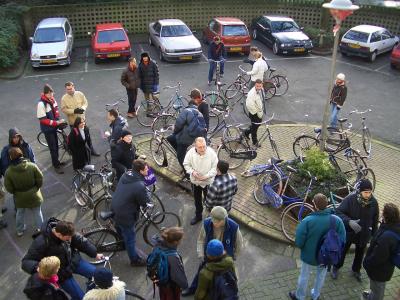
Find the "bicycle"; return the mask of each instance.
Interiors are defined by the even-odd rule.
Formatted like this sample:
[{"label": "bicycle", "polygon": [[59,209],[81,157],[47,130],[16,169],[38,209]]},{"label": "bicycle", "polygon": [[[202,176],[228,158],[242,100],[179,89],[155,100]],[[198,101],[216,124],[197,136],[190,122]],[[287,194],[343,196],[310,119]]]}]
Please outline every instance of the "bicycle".
[{"label": "bicycle", "polygon": [[286,94],[288,90],[289,86],[289,83],[287,77],[279,74],[273,74],[275,73],[277,69],[275,68],[271,68],[271,67],[265,72],[267,73],[269,72],[267,79],[268,80],[272,81],[275,84],[276,90],[275,96],[282,96]]},{"label": "bicycle", "polygon": [[153,136],[150,141],[150,149],[152,157],[158,166],[163,167],[168,166],[168,159],[173,158],[177,159],[176,151],[172,145],[168,142],[166,137],[164,136],[164,132],[173,130],[173,126],[170,126],[164,129],[156,130],[153,134]]},{"label": "bicycle", "polygon": [[214,77],[212,81],[214,81],[216,86],[217,85],[221,82],[221,65],[220,67],[221,62],[226,61],[226,59],[222,58],[223,59],[219,60],[208,59],[209,62],[212,62],[216,64],[215,73],[215,80]]},{"label": "bicycle", "polygon": [[235,100],[233,102],[232,99],[227,98],[221,88],[223,86],[227,84],[219,82],[217,84],[217,90],[215,91],[207,91],[206,90],[204,99],[208,102],[211,108],[215,108],[221,111],[225,111],[228,109],[232,110],[236,104],[236,103],[240,102],[243,108],[244,113],[248,115],[248,114],[244,99],[244,94],[243,94]]},{"label": "bicycle", "polygon": [[[56,131],[58,143],[58,147],[62,149],[63,151],[62,155],[61,155],[59,160],[62,161],[66,153],[67,154],[71,156],[72,156],[72,153],[68,145],[68,136],[65,130],[68,126],[68,124],[66,123],[62,123],[57,127]],[[43,146],[48,147],[47,141],[46,141],[44,133],[40,131],[37,136],[37,141]]]},{"label": "bicycle", "polygon": [[110,109],[114,109],[119,112],[119,107],[120,103],[126,103],[127,99],[126,101],[125,97],[120,97],[122,98],[119,98],[116,102],[108,104],[105,104],[105,107],[107,111],[112,110]]}]

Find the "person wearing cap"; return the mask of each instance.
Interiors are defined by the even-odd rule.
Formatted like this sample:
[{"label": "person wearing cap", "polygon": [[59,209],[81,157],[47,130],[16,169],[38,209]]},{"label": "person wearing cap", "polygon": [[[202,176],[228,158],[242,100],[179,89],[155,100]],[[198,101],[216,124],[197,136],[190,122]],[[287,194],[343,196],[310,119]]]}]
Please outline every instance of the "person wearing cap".
[{"label": "person wearing cap", "polygon": [[[143,92],[146,101],[150,101],[150,94],[153,101],[157,101],[159,94],[159,71],[158,66],[155,61],[152,60],[147,52],[143,52],[141,55],[141,59],[139,65],[139,71],[141,83],[141,88]],[[148,103],[147,112],[151,112],[153,108],[152,107],[151,103]]]},{"label": "person wearing cap", "polygon": [[135,107],[137,98],[138,88],[140,88],[141,84],[140,74],[138,69],[136,60],[134,57],[130,57],[128,61],[128,65],[126,69],[122,72],[121,77],[121,83],[126,89],[127,94],[128,98],[128,108],[127,117],[132,118],[136,116],[136,111]]},{"label": "person wearing cap", "polygon": [[68,137],[69,143],[69,148],[72,154],[72,164],[74,170],[82,169],[91,162],[91,153],[92,143],[88,127],[86,125],[85,119],[79,116],[75,119],[73,128],[72,128],[70,133]]},{"label": "person wearing cap", "polygon": [[226,58],[226,50],[224,45],[222,41],[221,40],[220,36],[215,36],[213,42],[211,42],[208,51],[209,68],[208,81],[208,85],[210,85],[216,68],[216,63],[213,61],[220,61],[220,74],[221,78],[223,77],[224,73],[224,61]]},{"label": "person wearing cap", "polygon": [[355,253],[352,265],[352,275],[361,283],[361,267],[366,247],[371,238],[377,231],[379,216],[379,209],[377,201],[372,193],[373,189],[372,184],[368,179],[362,179],[359,183],[357,191],[346,196],[336,210],[337,215],[340,216],[344,223],[346,228],[346,243],[339,264],[333,267],[331,273],[332,278],[335,279],[338,277],[339,269],[343,266],[347,252],[352,244],[355,244]]},{"label": "person wearing cap", "polygon": [[136,157],[136,149],[132,142],[132,133],[127,130],[122,130],[120,140],[118,140],[115,146],[111,148],[111,160],[112,166],[116,171],[116,176],[118,180],[119,180],[123,173],[128,169],[132,169],[132,165],[133,161]]},{"label": "person wearing cap", "polygon": [[207,256],[207,261],[205,265],[202,269],[199,274],[198,285],[194,295],[194,300],[203,300],[210,299],[210,295],[213,287],[213,279],[216,273],[220,273],[230,271],[234,274],[236,274],[236,272],[233,258],[231,256],[227,255],[223,245],[219,239],[213,239],[208,242],[206,246],[205,253]]},{"label": "person wearing cap", "polygon": [[311,299],[315,300],[319,298],[325,279],[327,271],[327,266],[322,266],[318,264],[317,256],[321,242],[321,241],[330,229],[331,219],[333,217],[336,225],[335,229],[340,239],[344,243],[346,238],[346,234],[343,222],[338,216],[332,214],[331,208],[327,208],[328,204],[328,200],[326,196],[318,192],[313,198],[312,202],[316,210],[310,214],[300,222],[296,229],[295,244],[301,251],[301,268],[296,291],[289,292],[289,297],[293,300],[305,300],[307,295],[308,280],[311,272],[316,270],[316,274],[314,286],[311,292]]},{"label": "person wearing cap", "polygon": [[339,73],[336,77],[335,83],[331,93],[330,103],[331,109],[330,126],[336,128],[337,126],[338,115],[340,110],[342,107],[346,99],[347,93],[347,87],[345,83],[345,76],[343,73]]},{"label": "person wearing cap", "polygon": [[122,281],[116,279],[115,280],[112,271],[103,267],[97,269],[94,273],[93,279],[96,286],[95,288],[88,291],[83,298],[83,300],[122,300],[126,299],[125,294],[125,288],[126,284]]},{"label": "person wearing cap", "polygon": [[192,100],[196,104],[199,111],[202,114],[205,121],[207,130],[209,129],[209,106],[205,99],[204,99],[202,94],[200,90],[196,88],[191,91],[190,95],[189,95]]}]

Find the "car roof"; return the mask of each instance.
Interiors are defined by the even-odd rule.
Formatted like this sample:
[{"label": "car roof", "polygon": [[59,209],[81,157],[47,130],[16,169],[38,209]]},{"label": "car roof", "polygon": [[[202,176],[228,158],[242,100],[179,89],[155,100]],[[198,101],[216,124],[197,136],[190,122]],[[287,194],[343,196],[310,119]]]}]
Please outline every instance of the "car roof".
[{"label": "car roof", "polygon": [[280,16],[266,15],[262,16],[266,18],[267,18],[272,21],[293,21],[293,19],[289,17],[284,16]]},{"label": "car roof", "polygon": [[224,25],[230,25],[235,24],[240,25],[244,25],[244,22],[238,18],[230,17],[215,17],[214,19],[218,22]]},{"label": "car roof", "polygon": [[157,21],[162,25],[160,26],[173,25],[187,25],[184,22],[178,19],[162,19]]},{"label": "car roof", "polygon": [[385,28],[377,26],[369,25],[359,25],[349,29],[351,30],[363,32],[368,33],[372,33],[377,31],[384,30]]},{"label": "car roof", "polygon": [[42,20],[41,20],[39,24],[38,23],[38,27],[43,28],[49,28],[58,27],[62,27],[65,22],[66,20],[67,22],[67,18],[47,18]]},{"label": "car roof", "polygon": [[103,24],[97,24],[96,26],[96,30],[104,30],[119,29],[123,29],[123,25],[120,23],[105,23]]}]

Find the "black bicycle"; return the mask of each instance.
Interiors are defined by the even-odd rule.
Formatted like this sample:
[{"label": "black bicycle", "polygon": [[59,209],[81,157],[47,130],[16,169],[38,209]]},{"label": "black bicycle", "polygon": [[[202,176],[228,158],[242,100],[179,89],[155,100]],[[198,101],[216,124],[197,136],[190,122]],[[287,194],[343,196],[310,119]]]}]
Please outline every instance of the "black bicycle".
[{"label": "black bicycle", "polygon": [[[60,157],[60,161],[64,159],[65,154],[72,155],[72,153],[68,146],[68,135],[65,130],[68,126],[68,124],[66,123],[61,123],[57,128],[57,132],[56,130],[57,135],[58,147],[62,149],[63,151],[62,155]],[[48,147],[47,141],[46,141],[44,133],[42,132],[43,131],[39,132],[37,136],[37,140],[39,144],[43,146]]]}]

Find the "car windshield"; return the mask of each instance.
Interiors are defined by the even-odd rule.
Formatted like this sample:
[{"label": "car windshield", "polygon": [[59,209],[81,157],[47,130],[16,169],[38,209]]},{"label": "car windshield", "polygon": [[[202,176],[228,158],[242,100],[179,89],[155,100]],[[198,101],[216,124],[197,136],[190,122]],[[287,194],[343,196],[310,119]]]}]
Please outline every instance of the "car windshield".
[{"label": "car windshield", "polygon": [[357,41],[360,42],[367,42],[368,40],[369,35],[368,33],[351,30],[345,34],[344,38],[351,40]]},{"label": "car windshield", "polygon": [[223,27],[223,31],[222,35],[225,36],[247,36],[248,34],[247,28],[243,25],[224,25]]},{"label": "car windshield", "polygon": [[272,31],[273,32],[296,32],[300,31],[300,29],[298,25],[295,22],[291,21],[277,21],[271,23]]},{"label": "car windshield", "polygon": [[117,30],[108,30],[100,31],[98,32],[97,41],[99,43],[110,43],[122,41],[126,41],[126,38],[124,30],[120,29],[115,29]]},{"label": "car windshield", "polygon": [[61,42],[66,40],[65,34],[63,28],[59,27],[60,28],[40,28],[36,30],[34,37],[34,43],[46,43]]},{"label": "car windshield", "polygon": [[168,37],[187,36],[192,35],[192,33],[189,28],[185,25],[172,25],[168,26],[163,26],[161,32],[161,37]]}]

